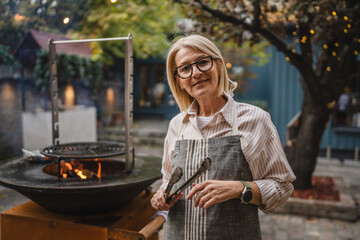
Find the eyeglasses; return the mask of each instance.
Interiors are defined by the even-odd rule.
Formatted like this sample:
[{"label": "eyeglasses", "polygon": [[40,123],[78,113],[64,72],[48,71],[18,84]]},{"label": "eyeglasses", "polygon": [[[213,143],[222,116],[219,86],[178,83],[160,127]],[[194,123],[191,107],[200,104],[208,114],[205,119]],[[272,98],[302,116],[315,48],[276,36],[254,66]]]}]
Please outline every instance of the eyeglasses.
[{"label": "eyeglasses", "polygon": [[180,78],[185,79],[190,77],[193,73],[193,67],[191,66],[195,65],[200,70],[198,71],[204,72],[208,71],[212,68],[213,64],[213,59],[211,56],[207,56],[199,59],[195,62],[190,64],[185,64],[180,66],[175,69],[174,74],[179,76]]}]

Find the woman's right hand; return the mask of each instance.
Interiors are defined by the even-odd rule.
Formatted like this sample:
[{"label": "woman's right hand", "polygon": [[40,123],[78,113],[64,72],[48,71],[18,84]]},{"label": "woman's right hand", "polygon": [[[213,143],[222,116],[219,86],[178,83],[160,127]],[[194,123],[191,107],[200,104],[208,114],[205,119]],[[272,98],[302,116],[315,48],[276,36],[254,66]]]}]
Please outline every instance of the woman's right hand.
[{"label": "woman's right hand", "polygon": [[160,189],[155,193],[150,201],[153,208],[159,211],[168,210],[183,196],[183,193],[182,193],[175,199],[169,204],[166,203],[165,195],[165,191],[164,189]]}]

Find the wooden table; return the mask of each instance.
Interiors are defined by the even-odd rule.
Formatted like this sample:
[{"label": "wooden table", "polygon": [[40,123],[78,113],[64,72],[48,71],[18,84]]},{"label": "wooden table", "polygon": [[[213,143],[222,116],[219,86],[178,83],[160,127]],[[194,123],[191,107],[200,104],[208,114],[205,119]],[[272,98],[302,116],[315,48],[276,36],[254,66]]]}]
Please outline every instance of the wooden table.
[{"label": "wooden table", "polygon": [[70,240],[120,240],[134,239],[138,240],[153,239],[158,239],[157,232],[166,220],[161,215],[152,220],[152,216],[157,212],[150,205],[150,200],[153,194],[145,191],[144,191],[127,205],[110,213],[93,215],[71,215],[55,213],[48,211],[32,201],[14,207],[1,213],[1,240],[17,240],[21,239],[34,240],[61,240],[65,239]]}]

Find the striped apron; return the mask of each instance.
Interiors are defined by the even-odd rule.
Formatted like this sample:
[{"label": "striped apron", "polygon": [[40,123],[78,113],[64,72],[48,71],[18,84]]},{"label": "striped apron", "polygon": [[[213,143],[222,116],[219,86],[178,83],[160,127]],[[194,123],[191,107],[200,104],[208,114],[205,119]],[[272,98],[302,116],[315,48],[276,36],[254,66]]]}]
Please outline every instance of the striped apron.
[{"label": "striped apron", "polygon": [[[190,187],[184,191],[184,195],[169,211],[166,228],[166,234],[165,236],[167,240],[175,240],[179,239],[184,240],[235,239],[261,239],[261,234],[257,206],[250,204],[242,204],[239,199],[233,199],[213,205],[209,209],[197,208],[194,207],[194,198],[190,200],[184,200],[190,190]],[[191,139],[179,140],[187,124],[183,124],[184,127],[180,129],[175,147],[172,169],[180,166],[183,170],[183,177],[177,184],[172,187],[174,191],[180,187],[189,177],[197,171],[205,157],[211,157],[211,165],[208,171],[197,179],[195,183],[199,183],[208,180],[239,180],[252,181],[252,175],[247,162],[241,148],[240,138],[238,134],[237,118],[235,116],[232,136],[206,139]]]}]

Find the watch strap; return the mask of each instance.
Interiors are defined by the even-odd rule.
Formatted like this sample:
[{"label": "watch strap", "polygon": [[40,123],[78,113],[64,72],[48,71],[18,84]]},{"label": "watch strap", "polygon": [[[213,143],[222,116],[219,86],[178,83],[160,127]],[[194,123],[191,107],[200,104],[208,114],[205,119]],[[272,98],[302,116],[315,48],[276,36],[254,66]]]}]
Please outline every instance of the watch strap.
[{"label": "watch strap", "polygon": [[242,182],[243,185],[247,188],[251,190],[252,190],[251,186],[245,181],[239,181]]}]

